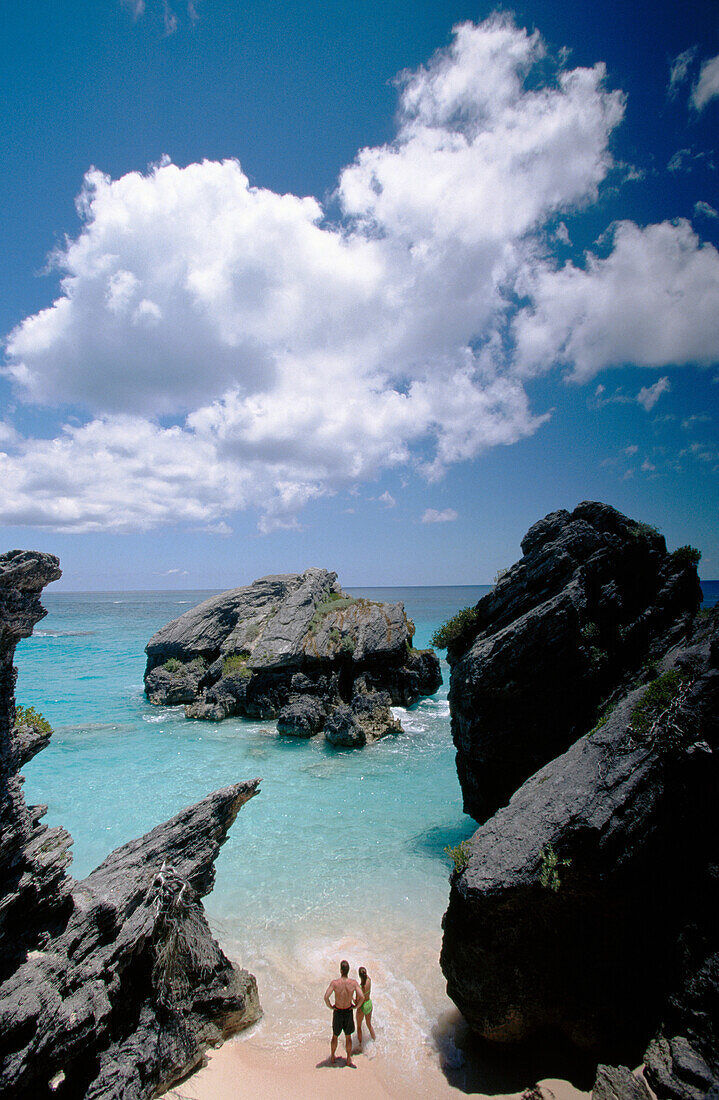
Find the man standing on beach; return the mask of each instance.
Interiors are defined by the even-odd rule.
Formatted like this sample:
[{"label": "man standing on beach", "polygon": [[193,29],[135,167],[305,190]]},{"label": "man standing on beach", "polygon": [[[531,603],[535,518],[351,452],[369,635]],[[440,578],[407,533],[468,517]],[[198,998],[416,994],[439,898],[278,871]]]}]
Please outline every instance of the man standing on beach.
[{"label": "man standing on beach", "polygon": [[[333,979],[328,986],[324,996],[325,1003],[333,1012],[331,1048],[330,1063],[334,1064],[339,1035],[344,1030],[347,1055],[347,1065],[354,1068],[352,1060],[352,1035],[354,1031],[354,1010],[362,1004],[364,996],[358,982],[349,978],[349,962],[343,959],[340,964],[340,978]],[[329,999],[334,992],[334,1005]]]}]

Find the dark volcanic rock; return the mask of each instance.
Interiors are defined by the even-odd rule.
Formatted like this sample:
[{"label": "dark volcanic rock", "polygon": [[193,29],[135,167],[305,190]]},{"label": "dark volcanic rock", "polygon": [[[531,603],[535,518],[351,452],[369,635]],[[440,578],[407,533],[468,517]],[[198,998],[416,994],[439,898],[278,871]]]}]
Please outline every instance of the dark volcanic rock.
[{"label": "dark volcanic rock", "polygon": [[0,557],[0,981],[22,955],[27,943],[33,944],[67,909],[69,892],[65,871],[71,860],[69,850],[72,840],[62,828],[50,829],[39,822],[43,812],[25,805],[19,766],[32,756],[43,735],[23,727],[18,740],[14,737],[15,717],[14,691],[16,676],[13,660],[16,642],[31,635],[34,625],[47,614],[38,600],[42,587],[61,576],[58,559],[50,555],[21,551],[13,551]]},{"label": "dark volcanic rock", "polygon": [[390,704],[409,706],[421,696],[434,693],[441,684],[439,662],[433,651],[417,651],[412,648],[413,627],[400,603],[391,604],[350,597],[339,588],[335,573],[310,568],[303,573],[267,577],[204,602],[158,631],[149,641],[145,688],[150,701],[156,704],[186,703],[186,717],[218,721],[234,715],[256,718],[278,718],[278,732],[306,738],[326,729],[331,743],[360,746],[397,727],[395,719],[371,706],[354,705],[353,698],[364,691],[388,693]]},{"label": "dark volcanic rock", "polygon": [[356,693],[353,697],[350,705],[340,704],[331,713],[325,724],[324,730],[326,740],[338,747],[359,747],[376,740],[390,733],[402,733],[401,724],[393,716],[390,709],[390,694],[364,690]]},{"label": "dark volcanic rock", "polygon": [[325,718],[325,711],[319,700],[311,695],[294,697],[282,708],[278,716],[277,729],[282,734],[306,738],[314,735],[321,729]]},{"label": "dark volcanic rock", "polygon": [[719,613],[715,612],[660,661],[657,678],[621,694],[605,721],[528,779],[508,802],[471,838],[468,868],[453,877],[441,958],[449,992],[473,1028],[490,1041],[515,1042],[547,1029],[561,1031],[577,1044],[606,1055],[630,1047],[638,1064],[653,1033],[656,1037],[646,1052],[647,1078],[659,1097],[698,1097],[719,1081],[719,966],[719,927],[717,923],[719,847],[714,819],[719,780]]},{"label": "dark volcanic rock", "polygon": [[[679,1035],[669,1039],[661,1037],[653,1041],[647,1052],[647,1076],[658,1096],[675,1098],[679,1100],[706,1100],[713,1086],[715,1095],[719,1096],[719,1073],[715,1065],[713,1069],[686,1037]],[[709,1016],[707,1023],[718,1018]],[[714,980],[716,986],[716,974]]]},{"label": "dark volcanic rock", "polygon": [[364,746],[367,740],[366,735],[350,706],[341,702],[331,713],[325,724],[325,739],[335,746],[352,748]]},{"label": "dark volcanic rock", "polygon": [[625,1067],[615,1067],[603,1065],[598,1065],[597,1074],[592,1093],[592,1100],[651,1100],[651,1095],[643,1080],[633,1074]]},{"label": "dark volcanic rock", "polygon": [[184,665],[181,661],[170,662],[169,667],[162,665],[151,670],[147,675],[145,681],[145,688],[149,701],[154,705],[173,705],[193,703],[197,697],[200,683],[207,671],[205,663],[200,657]]},{"label": "dark volcanic rock", "polygon": [[523,557],[476,606],[468,626],[447,649],[451,667],[450,702],[458,771],[466,812],[481,822],[502,805],[528,776],[563,751],[594,724],[598,706],[634,678],[644,662],[665,652],[668,646],[684,636],[702,598],[695,566],[667,553],[663,537],[652,528],[634,522],[607,505],[585,501],[572,512],[557,511],[532,526],[522,543]]},{"label": "dark volcanic rock", "polygon": [[258,779],[216,792],[141,838],[115,851],[82,883],[66,876],[71,839],[65,831],[40,824],[45,807],[26,807],[17,769],[46,743],[50,734],[29,724],[15,726],[13,653],[16,645],[45,613],[37,598],[44,585],[60,576],[57,560],[49,555],[19,552],[0,556],[0,886],[0,1093],[21,1100],[55,1097],[130,1100],[153,1096],[195,1066],[204,1050],[260,1016],[255,978],[230,964],[211,935],[200,900],[213,886],[215,859],[241,806],[257,792]]}]

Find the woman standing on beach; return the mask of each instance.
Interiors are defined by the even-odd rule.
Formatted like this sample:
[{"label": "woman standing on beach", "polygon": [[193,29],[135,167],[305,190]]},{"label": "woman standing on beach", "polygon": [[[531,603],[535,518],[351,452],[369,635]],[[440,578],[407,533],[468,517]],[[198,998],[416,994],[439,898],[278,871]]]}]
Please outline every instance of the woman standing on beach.
[{"label": "woman standing on beach", "polygon": [[372,1025],[372,1009],[373,1007],[370,995],[371,993],[371,979],[368,974],[365,967],[360,966],[358,971],[360,980],[360,986],[365,998],[361,1005],[356,1009],[357,1035],[360,1049],[362,1045],[362,1022],[366,1022],[371,1037],[373,1041],[376,1039],[375,1032]]}]

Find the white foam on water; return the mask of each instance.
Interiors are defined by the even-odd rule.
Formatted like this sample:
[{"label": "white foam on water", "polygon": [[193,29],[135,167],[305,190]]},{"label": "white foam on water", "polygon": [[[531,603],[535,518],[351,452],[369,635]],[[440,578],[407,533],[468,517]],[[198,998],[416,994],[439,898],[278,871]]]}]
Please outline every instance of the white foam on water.
[{"label": "white foam on water", "polygon": [[[329,1047],[331,1016],[322,1000],[329,981],[339,975],[339,961],[346,957],[351,964],[350,976],[357,978],[358,966],[364,965],[372,979],[373,1023],[377,1038],[374,1044],[363,1026],[363,1053],[370,1058],[380,1055],[391,1062],[407,1080],[418,1079],[428,1056],[439,1060],[440,1052],[432,1035],[438,1017],[452,1007],[444,991],[444,981],[437,965],[441,928],[422,927],[421,923],[405,923],[389,912],[382,915],[368,911],[364,917],[367,932],[344,932],[334,920],[320,926],[314,913],[287,926],[273,925],[246,931],[240,939],[223,940],[229,955],[256,975],[261,1003],[265,1013],[262,1023],[253,1032],[264,1048],[286,1051],[309,1039],[326,1038]],[[358,914],[346,914],[347,927],[358,926]],[[449,1045],[444,1041],[441,1053],[444,1059]]]}]

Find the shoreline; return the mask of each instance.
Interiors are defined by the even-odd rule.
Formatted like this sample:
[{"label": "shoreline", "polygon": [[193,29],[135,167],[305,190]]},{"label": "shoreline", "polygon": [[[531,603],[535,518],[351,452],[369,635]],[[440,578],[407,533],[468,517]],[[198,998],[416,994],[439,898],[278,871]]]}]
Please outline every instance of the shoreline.
[{"label": "shoreline", "polygon": [[500,1093],[494,1083],[486,1082],[491,1091],[477,1092],[473,1081],[465,1081],[463,1067],[442,1069],[440,1052],[427,1044],[415,1056],[411,1069],[383,1050],[381,1036],[376,1044],[365,1042],[363,1051],[353,1054],[356,1069],[346,1067],[344,1054],[333,1067],[329,1063],[329,1037],[306,1040],[289,1049],[268,1046],[256,1029],[231,1039],[217,1049],[208,1051],[203,1065],[163,1095],[172,1100],[236,1100],[237,1095],[261,1095],[264,1100],[285,1100],[289,1096],[302,1100],[334,1100],[338,1091],[348,1100],[455,1100],[470,1093],[480,1100],[519,1100],[537,1083],[545,1100],[590,1100],[591,1092],[578,1089],[568,1081],[557,1078],[544,1078],[538,1082],[530,1081],[518,1090]]},{"label": "shoreline", "polygon": [[[330,1065],[330,1025],[324,1015],[313,1036],[298,1038],[282,1033],[282,1021],[269,1010],[258,1023],[232,1037],[217,1048],[207,1051],[201,1066],[163,1094],[171,1100],[234,1100],[239,1095],[261,1095],[263,1100],[283,1100],[290,1095],[299,1100],[334,1100],[338,1089],[349,1100],[455,1100],[470,1094],[482,1100],[520,1100],[538,1085],[545,1100],[590,1100],[594,1068],[569,1063],[560,1051],[543,1048],[526,1057],[511,1051],[481,1051],[455,1006],[435,1020],[430,1034],[419,1040],[414,1026],[404,1031],[405,1043],[398,1044],[394,1023],[375,1021],[377,1042],[365,1037],[362,1051],[358,1051],[355,1032],[353,1058],[356,1068],[347,1067],[342,1035],[335,1065]],[[298,1005],[298,1024],[306,1023]]]}]

